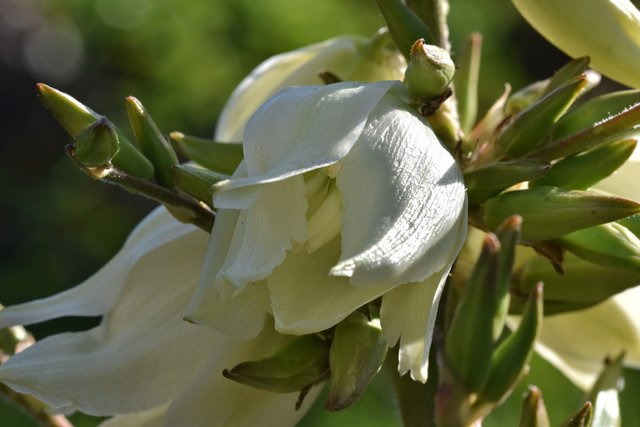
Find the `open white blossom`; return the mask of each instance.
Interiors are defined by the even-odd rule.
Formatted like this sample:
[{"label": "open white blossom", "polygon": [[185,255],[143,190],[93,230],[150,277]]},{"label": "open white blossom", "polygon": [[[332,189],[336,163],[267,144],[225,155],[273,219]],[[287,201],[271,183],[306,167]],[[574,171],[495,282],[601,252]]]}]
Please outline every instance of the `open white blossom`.
[{"label": "open white blossom", "polygon": [[539,32],[554,45],[572,57],[590,56],[592,67],[607,76],[631,87],[640,88],[640,12],[630,0],[593,0],[589,1],[575,0],[513,0],[514,5],[527,21]]},{"label": "open white blossom", "polygon": [[277,332],[288,334],[309,334],[330,328],[359,307],[382,296],[381,317],[383,332],[391,346],[400,339],[400,373],[410,371],[414,379],[426,381],[428,354],[437,306],[443,284],[466,234],[466,194],[460,169],[423,119],[402,102],[403,87],[399,82],[351,83],[290,88],[273,97],[256,112],[246,126],[243,144],[245,159],[231,179],[216,184],[214,200],[218,213],[200,284],[188,311],[190,321],[210,325],[220,332],[248,340],[261,330],[266,314],[273,315]]}]

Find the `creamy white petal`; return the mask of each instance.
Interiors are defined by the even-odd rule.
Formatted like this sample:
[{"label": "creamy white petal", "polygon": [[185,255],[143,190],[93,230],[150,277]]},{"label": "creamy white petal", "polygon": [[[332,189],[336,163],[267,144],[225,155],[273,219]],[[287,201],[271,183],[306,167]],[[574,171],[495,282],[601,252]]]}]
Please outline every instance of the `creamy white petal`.
[{"label": "creamy white petal", "polygon": [[303,250],[298,252],[289,254],[283,264],[276,268],[267,279],[271,296],[273,314],[276,320],[276,328],[279,332],[298,335],[318,332],[333,326],[361,306],[385,293],[393,287],[387,284],[382,284],[366,287],[356,287],[349,284],[348,279],[328,276],[328,271],[338,258],[340,250],[340,237],[338,236],[329,243],[310,254]]},{"label": "creamy white petal", "polygon": [[273,353],[286,343],[287,338],[281,335],[275,334],[270,323],[260,335],[251,341],[237,342],[229,346],[223,358],[208,365],[205,370],[198,375],[198,380],[192,383],[184,393],[176,399],[167,412],[165,427],[181,426],[198,427],[252,427],[256,426],[275,427],[294,426],[311,405],[318,392],[318,387],[311,391],[301,410],[295,411],[294,406],[298,396],[294,393],[283,394],[264,391],[240,384],[223,377],[221,373],[223,368],[231,368],[241,362],[263,358]]},{"label": "creamy white petal", "polygon": [[0,367],[0,380],[18,391],[33,394],[54,408],[77,409],[90,414],[106,415],[147,410],[172,400],[195,376],[205,364],[215,359],[225,350],[227,339],[206,328],[190,325],[182,320],[184,309],[195,287],[208,236],[205,232],[197,230],[173,240],[149,252],[137,262],[128,274],[126,283],[115,306],[105,317],[101,325],[87,332],[59,334],[46,338],[13,357]]},{"label": "creamy white petal", "polygon": [[162,427],[165,415],[168,405],[163,405],[161,406],[147,411],[131,414],[115,416],[99,424],[99,427]]},{"label": "creamy white petal", "polygon": [[400,339],[398,359],[398,370],[401,376],[410,371],[411,379],[425,383],[428,377],[429,354],[439,302],[451,265],[450,263],[445,269],[431,276],[421,283],[413,283],[400,286],[383,296],[381,310],[381,322],[383,334],[389,346],[394,346]]},{"label": "creamy white petal", "polygon": [[337,178],[337,184],[343,196],[343,214],[342,255],[338,264],[331,270],[331,274],[350,277],[353,284],[385,281],[390,284],[420,282],[443,269],[458,252],[464,239],[464,233],[460,234],[458,228],[461,223],[466,224],[466,192],[461,172],[454,159],[437,139],[430,127],[390,93],[383,99],[372,113],[359,141],[341,163],[341,171]]},{"label": "creamy white petal", "polygon": [[335,163],[347,154],[358,139],[372,110],[396,82],[386,81],[364,85],[358,83],[346,82],[329,85],[297,87],[283,90],[260,107],[247,123],[243,145],[248,177],[223,181],[215,184],[214,204],[219,208],[245,209],[257,199],[262,186],[256,185],[275,182]]},{"label": "creamy white petal", "polygon": [[318,73],[323,70],[331,70],[337,73],[341,63],[347,61],[356,54],[356,41],[361,41],[361,37],[339,37],[271,57],[262,63],[247,76],[234,90],[221,113],[216,130],[215,137],[216,141],[242,141],[244,126],[247,121],[263,102],[280,90],[288,86],[311,85],[317,85],[321,83]]},{"label": "creamy white petal", "polygon": [[640,13],[630,0],[600,0],[596,1],[568,0],[557,1],[553,0],[512,0],[518,10],[532,26],[553,44],[572,57],[590,56],[592,67],[613,79],[630,86],[640,88]]},{"label": "creamy white petal", "polygon": [[133,231],[122,249],[100,270],[80,285],[49,297],[5,308],[0,313],[0,328],[19,324],[26,325],[64,316],[100,316],[112,308],[127,278],[128,273],[132,266],[149,252],[159,247],[194,231],[196,227],[179,223],[168,214],[164,208],[158,208],[144,219]]},{"label": "creamy white petal", "polygon": [[625,350],[625,365],[640,368],[640,287],[635,287],[617,295],[596,306],[583,310],[545,317],[536,350],[544,358],[559,369],[580,388],[589,390],[602,368],[605,357],[614,357]]},{"label": "creamy white petal", "polygon": [[640,182],[640,144],[634,151],[632,155],[628,161],[614,173],[596,185],[597,189],[609,192],[633,200],[640,201],[640,186],[636,183]]}]

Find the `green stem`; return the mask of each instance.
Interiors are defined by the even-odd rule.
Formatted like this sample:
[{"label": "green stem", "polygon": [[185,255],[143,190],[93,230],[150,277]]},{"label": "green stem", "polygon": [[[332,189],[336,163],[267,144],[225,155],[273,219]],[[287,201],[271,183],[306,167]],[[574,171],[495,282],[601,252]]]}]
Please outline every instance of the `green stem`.
[{"label": "green stem", "polygon": [[447,22],[447,17],[449,9],[449,0],[406,0],[407,6],[422,19],[434,36],[438,45],[449,52],[451,48],[449,40],[449,30]]},{"label": "green stem", "polygon": [[[430,357],[429,374],[429,379],[426,384],[415,381],[407,374],[400,376],[398,372],[398,346],[390,349],[385,361],[385,368],[393,383],[404,427],[436,427],[434,407],[438,381],[437,376],[437,364],[433,357]],[[435,353],[431,352],[431,356]]]}]

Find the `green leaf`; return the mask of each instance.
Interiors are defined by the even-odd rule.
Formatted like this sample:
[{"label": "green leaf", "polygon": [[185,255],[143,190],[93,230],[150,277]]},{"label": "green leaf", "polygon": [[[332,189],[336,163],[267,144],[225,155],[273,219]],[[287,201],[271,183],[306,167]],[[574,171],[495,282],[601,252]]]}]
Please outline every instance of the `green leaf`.
[{"label": "green leaf", "polygon": [[169,135],[171,140],[187,158],[213,171],[223,174],[231,175],[243,159],[242,144],[236,143],[221,143],[195,137],[185,135],[179,132],[173,132]]}]

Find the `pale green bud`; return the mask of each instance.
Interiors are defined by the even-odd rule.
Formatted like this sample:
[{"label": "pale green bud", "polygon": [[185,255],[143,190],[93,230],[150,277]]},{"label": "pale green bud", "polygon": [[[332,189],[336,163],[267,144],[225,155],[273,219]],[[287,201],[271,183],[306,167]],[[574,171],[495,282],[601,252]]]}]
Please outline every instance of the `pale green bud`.
[{"label": "pale green bud", "polygon": [[419,39],[412,45],[410,53],[410,60],[405,75],[404,83],[407,85],[410,94],[415,97],[425,99],[432,99],[441,97],[446,92],[449,85],[453,78],[455,71],[455,65],[452,60],[447,51],[435,45],[429,45],[425,43],[424,39]]},{"label": "pale green bud", "polygon": [[73,148],[70,153],[77,162],[83,166],[90,167],[99,167],[106,166],[115,156],[119,150],[119,146],[118,137],[114,126],[104,117],[102,117],[78,133],[74,139]]},{"label": "pale green bud", "polygon": [[243,159],[243,155],[242,144],[236,143],[221,143],[210,140],[184,135],[182,132],[171,132],[170,139],[187,158],[213,171],[223,174],[232,174]]},{"label": "pale green bud", "polygon": [[172,179],[176,188],[194,197],[198,200],[211,206],[212,196],[213,192],[211,186],[217,182],[229,178],[229,176],[216,173],[207,169],[193,165],[185,164],[171,167]]},{"label": "pale green bud", "polygon": [[534,386],[529,386],[528,390],[523,400],[522,410],[520,418],[519,427],[550,427],[550,422],[542,396],[541,390]]}]

